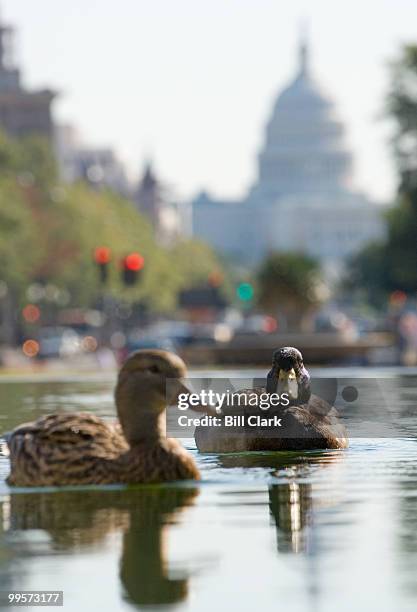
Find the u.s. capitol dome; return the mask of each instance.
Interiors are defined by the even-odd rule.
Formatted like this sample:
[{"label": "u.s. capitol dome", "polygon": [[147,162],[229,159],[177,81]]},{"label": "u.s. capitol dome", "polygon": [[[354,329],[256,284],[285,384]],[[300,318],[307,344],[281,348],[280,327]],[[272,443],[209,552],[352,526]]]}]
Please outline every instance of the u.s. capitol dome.
[{"label": "u.s. capitol dome", "polygon": [[352,156],[345,142],[344,128],[330,97],[325,94],[312,75],[307,47],[304,41],[300,45],[297,73],[290,84],[281,91],[277,98],[266,126],[264,142],[258,157],[258,176],[246,198],[239,202],[213,200],[207,193],[200,194],[192,203],[193,234],[240,262],[256,263],[269,251],[294,251],[306,253],[320,260],[328,271],[340,269],[347,258],[368,242],[381,237],[385,231],[381,207],[369,201],[365,195],[352,188]]}]

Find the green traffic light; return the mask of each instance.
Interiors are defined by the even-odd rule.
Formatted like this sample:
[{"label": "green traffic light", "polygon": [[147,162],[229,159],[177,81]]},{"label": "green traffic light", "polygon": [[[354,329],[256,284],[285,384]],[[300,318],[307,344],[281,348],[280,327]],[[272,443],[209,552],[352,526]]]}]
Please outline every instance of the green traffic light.
[{"label": "green traffic light", "polygon": [[239,299],[246,302],[251,300],[253,298],[254,292],[253,286],[249,283],[241,283],[237,288],[236,292]]}]

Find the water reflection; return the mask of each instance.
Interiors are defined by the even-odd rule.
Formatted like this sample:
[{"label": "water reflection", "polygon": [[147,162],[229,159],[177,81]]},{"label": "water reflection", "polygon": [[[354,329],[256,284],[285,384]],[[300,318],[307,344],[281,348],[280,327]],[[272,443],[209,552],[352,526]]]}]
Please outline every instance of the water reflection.
[{"label": "water reflection", "polygon": [[298,553],[306,551],[308,538],[306,533],[312,519],[313,504],[312,497],[312,487],[308,484],[298,483],[294,481],[284,485],[274,485],[269,488],[269,508],[276,527],[277,547],[279,552],[287,552]]},{"label": "water reflection", "polygon": [[[0,457],[0,495],[0,526],[0,590],[60,587],[66,591],[66,608],[83,610],[91,609],[89,588],[100,601],[94,606],[103,612],[164,604],[183,610],[192,605],[193,612],[239,608],[243,612],[255,609],[274,610],[283,600],[287,611],[314,610],[329,612],[337,604],[339,612],[349,612],[354,602],[359,608],[383,612],[415,610],[417,598],[417,510],[416,377],[397,377],[398,397],[387,396],[384,406],[390,408],[398,439],[353,439],[348,451],[332,451],[195,456],[203,475],[197,504],[197,490],[172,487],[44,493],[12,493],[3,482],[9,468],[7,459]],[[0,383],[0,432],[54,410],[92,410],[104,418],[113,415],[112,382],[67,383]],[[361,404],[351,403],[346,409],[347,417],[359,423],[367,416]]]},{"label": "water reflection", "polygon": [[123,540],[123,551],[120,569],[120,575],[125,591],[125,597],[129,600],[141,605],[160,604],[171,604],[179,602],[185,599],[188,593],[188,575],[184,575],[177,578],[169,578],[167,570],[167,554],[166,543],[167,529],[166,525],[175,520],[175,514],[188,505],[192,504],[197,494],[197,489],[187,489],[179,490],[169,488],[157,493],[153,492],[146,496],[137,496],[136,503],[130,518],[130,528],[125,533]]},{"label": "water reflection", "polygon": [[417,487],[417,465],[413,464],[411,471],[408,467],[409,476],[409,480],[400,480],[397,484],[399,505],[398,512],[398,543],[399,553],[398,557],[403,586],[413,596],[417,596],[417,584],[415,571],[417,566],[417,497],[416,493]]},{"label": "water reflection", "polygon": [[[65,551],[78,552],[84,548],[102,544],[111,533],[123,532],[120,572],[124,600],[138,605],[173,604],[185,600],[188,593],[189,576],[186,570],[179,570],[174,578],[169,575],[167,548],[167,538],[170,526],[176,523],[184,509],[194,503],[198,490],[194,488],[150,487],[123,491],[83,491],[52,493],[29,493],[13,494],[3,504],[3,528],[7,549],[15,547],[17,535],[19,542],[18,556],[23,565],[26,556],[41,554],[40,544],[46,554],[58,554]],[[45,540],[33,539],[34,530],[43,530],[50,538],[45,551]],[[27,537],[22,539],[22,532],[28,532]]]},{"label": "water reflection", "polygon": [[[308,552],[309,530],[313,525],[313,517],[315,509],[313,499],[314,485],[309,482],[303,482],[303,477],[311,480],[314,470],[327,468],[343,461],[344,451],[333,451],[273,453],[246,453],[230,455],[220,455],[218,459],[219,465],[224,468],[260,468],[269,470],[272,476],[283,480],[279,483],[268,486],[269,510],[276,528],[277,548],[279,552],[286,553]],[[331,494],[324,504],[331,505],[332,501]],[[320,507],[324,503],[321,497]]]}]

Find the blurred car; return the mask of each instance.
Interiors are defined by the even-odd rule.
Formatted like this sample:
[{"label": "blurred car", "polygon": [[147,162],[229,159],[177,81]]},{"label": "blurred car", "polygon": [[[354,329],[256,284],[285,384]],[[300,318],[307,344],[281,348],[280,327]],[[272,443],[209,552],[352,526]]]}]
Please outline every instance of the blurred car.
[{"label": "blurred car", "polygon": [[343,311],[336,309],[328,309],[322,311],[316,315],[314,322],[314,332],[335,333],[351,338],[355,338],[359,336],[359,329],[357,323]]},{"label": "blurred car", "polygon": [[161,321],[150,326],[145,332],[145,337],[147,336],[164,341],[167,340],[173,343],[177,347],[187,346],[194,341],[194,332],[193,327],[190,323],[181,321]]},{"label": "blurred car", "polygon": [[79,334],[74,329],[63,327],[47,327],[40,329],[38,336],[39,347],[38,358],[42,359],[55,358],[63,358],[78,354],[82,351],[82,340]]},{"label": "blurred car", "polygon": [[247,316],[239,325],[236,330],[236,334],[239,335],[243,334],[246,335],[275,333],[278,329],[278,324],[277,319],[268,315],[258,314]]}]

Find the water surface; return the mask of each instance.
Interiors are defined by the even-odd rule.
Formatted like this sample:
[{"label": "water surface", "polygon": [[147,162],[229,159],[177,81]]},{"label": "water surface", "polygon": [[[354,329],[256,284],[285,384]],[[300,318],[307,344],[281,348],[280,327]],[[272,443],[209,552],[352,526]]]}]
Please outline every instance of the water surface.
[{"label": "water surface", "polygon": [[[390,438],[354,438],[348,450],[301,453],[262,453],[238,455],[198,455],[192,439],[183,442],[195,456],[202,473],[202,483],[128,488],[117,487],[87,488],[54,491],[28,490],[11,491],[4,482],[8,469],[8,460],[0,456],[0,590],[64,590],[64,609],[71,611],[157,609],[204,611],[223,610],[348,611],[352,610],[405,611],[417,609],[417,418],[417,376],[400,371],[390,374],[398,393],[398,405],[393,406]],[[7,380],[0,383],[0,432],[54,410],[90,410],[106,418],[113,418],[112,379],[73,380],[69,377],[64,381]],[[360,404],[345,415],[354,427],[359,422]],[[359,373],[340,371],[338,375],[355,376]]]}]

